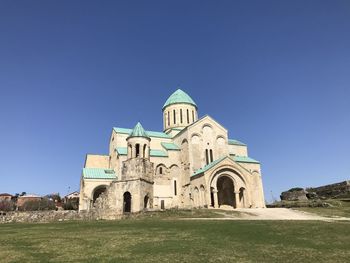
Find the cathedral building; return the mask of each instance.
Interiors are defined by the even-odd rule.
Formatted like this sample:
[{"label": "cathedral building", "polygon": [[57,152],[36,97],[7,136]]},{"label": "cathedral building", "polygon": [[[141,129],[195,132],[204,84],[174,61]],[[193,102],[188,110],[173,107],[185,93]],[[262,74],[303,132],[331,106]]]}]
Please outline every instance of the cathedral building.
[{"label": "cathedral building", "polygon": [[152,210],[176,208],[265,208],[260,163],[248,156],[247,145],[237,140],[229,138],[228,130],[208,115],[198,118],[197,105],[190,96],[178,88],[166,101],[162,109],[163,113],[163,132],[145,130],[139,122],[133,129],[114,127],[111,132],[108,155],[87,155],[81,177],[79,211],[94,209],[99,204],[116,214],[141,211],[145,209]]}]

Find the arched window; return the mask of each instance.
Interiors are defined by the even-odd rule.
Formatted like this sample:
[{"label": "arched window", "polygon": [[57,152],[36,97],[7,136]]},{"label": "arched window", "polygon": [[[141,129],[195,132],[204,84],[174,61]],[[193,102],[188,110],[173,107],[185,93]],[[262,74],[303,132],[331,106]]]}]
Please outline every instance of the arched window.
[{"label": "arched window", "polygon": [[213,162],[213,152],[211,148],[210,151],[210,162]]},{"label": "arched window", "polygon": [[173,114],[174,124],[176,124],[176,112],[177,111],[173,110]]},{"label": "arched window", "polygon": [[132,147],[130,143],[128,153],[128,158],[132,158]]},{"label": "arched window", "polygon": [[164,125],[165,126],[166,126],[166,122],[167,120],[166,119],[167,115],[165,111],[164,114],[164,123],[163,121]]},{"label": "arched window", "polygon": [[192,109],[192,119],[193,123],[195,120],[194,115],[194,111]]},{"label": "arched window", "polygon": [[183,122],[182,109],[180,109],[180,121],[182,125]]},{"label": "arched window", "polygon": [[189,110],[187,108],[187,122],[189,125]]},{"label": "arched window", "polygon": [[143,151],[143,158],[146,158],[146,150],[147,146],[148,145],[144,144]]},{"label": "arched window", "polygon": [[168,121],[167,119],[168,123],[168,127],[170,124],[170,111],[168,111]]},{"label": "arched window", "polygon": [[207,150],[206,148],[205,153],[206,159],[206,163],[208,166],[209,162],[208,149]]},{"label": "arched window", "polygon": [[134,157],[139,157],[140,155],[140,145],[138,144],[136,144],[136,156]]},{"label": "arched window", "polygon": [[175,179],[174,181],[174,194],[176,197],[177,193],[177,183]]},{"label": "arched window", "polygon": [[163,168],[161,166],[159,169],[159,174],[163,174]]}]

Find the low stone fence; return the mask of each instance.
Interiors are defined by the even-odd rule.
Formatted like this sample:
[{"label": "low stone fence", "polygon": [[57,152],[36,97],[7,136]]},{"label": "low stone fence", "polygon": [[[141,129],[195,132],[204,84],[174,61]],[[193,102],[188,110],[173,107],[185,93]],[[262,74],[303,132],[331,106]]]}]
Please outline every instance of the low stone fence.
[{"label": "low stone fence", "polygon": [[16,211],[6,212],[0,211],[0,223],[10,223],[19,222],[24,223],[45,222],[63,221],[74,220],[94,220],[98,218],[95,213],[87,212],[80,212],[72,210],[66,210],[64,211]]}]

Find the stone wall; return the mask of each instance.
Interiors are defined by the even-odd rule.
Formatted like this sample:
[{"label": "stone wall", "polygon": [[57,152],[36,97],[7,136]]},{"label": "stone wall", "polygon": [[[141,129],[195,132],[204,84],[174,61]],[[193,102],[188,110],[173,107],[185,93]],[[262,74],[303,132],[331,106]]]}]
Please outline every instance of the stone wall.
[{"label": "stone wall", "polygon": [[0,223],[18,223],[18,222],[22,223],[47,222],[63,221],[72,220],[93,220],[98,219],[98,215],[94,213],[87,213],[79,212],[72,210],[67,210],[63,211],[28,211],[24,212],[20,211],[4,212],[0,211]]}]

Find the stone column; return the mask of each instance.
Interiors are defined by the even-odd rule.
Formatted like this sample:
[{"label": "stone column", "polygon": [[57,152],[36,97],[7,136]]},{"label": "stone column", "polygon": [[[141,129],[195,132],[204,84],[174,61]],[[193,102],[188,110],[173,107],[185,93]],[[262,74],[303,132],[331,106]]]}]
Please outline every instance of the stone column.
[{"label": "stone column", "polygon": [[218,192],[215,188],[215,190],[213,190],[214,202],[214,208],[219,208],[218,199]]},{"label": "stone column", "polygon": [[236,206],[236,208],[240,208],[241,207],[239,197],[239,191],[237,192],[238,191],[234,192],[235,196]]}]

